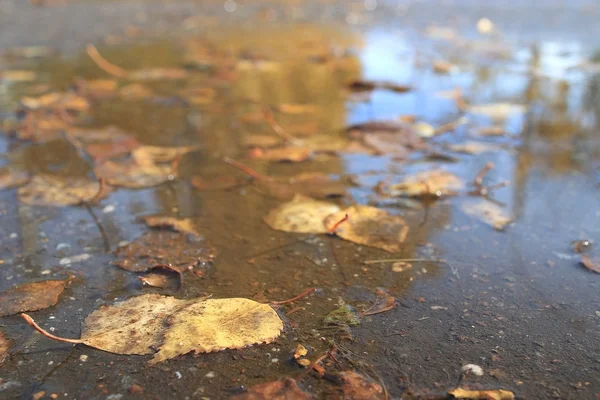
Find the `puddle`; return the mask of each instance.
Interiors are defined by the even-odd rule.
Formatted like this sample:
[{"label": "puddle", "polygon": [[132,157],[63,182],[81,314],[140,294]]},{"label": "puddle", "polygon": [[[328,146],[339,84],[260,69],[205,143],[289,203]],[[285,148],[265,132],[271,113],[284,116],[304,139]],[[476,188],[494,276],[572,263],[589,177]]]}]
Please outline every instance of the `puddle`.
[{"label": "puddle", "polygon": [[[385,30],[385,16],[376,16],[365,27],[271,22],[267,7],[258,17],[261,29],[230,28],[197,36],[180,35],[156,41],[140,36],[116,45],[96,44],[101,57],[129,72],[145,68],[177,68],[186,78],[167,79],[172,70],[151,81],[111,76],[90,59],[83,42],[75,52],[30,59],[11,56],[0,57],[1,165],[18,168],[31,176],[51,176],[70,183],[82,178],[94,184],[102,175],[97,165],[129,157],[131,150],[95,157],[85,139],[74,136],[74,130],[114,126],[127,135],[126,143],[166,147],[189,146],[193,148],[161,164],[165,172],[161,183],[142,188],[117,187],[94,204],[62,207],[27,205],[16,188],[0,190],[0,290],[21,283],[75,275],[56,306],[32,313],[38,323],[55,334],[76,339],[85,316],[102,305],[148,292],[188,298],[211,294],[214,298],[244,297],[263,302],[289,299],[309,288],[319,288],[312,295],[278,308],[286,326],[281,337],[271,344],[207,354],[185,355],[149,369],[146,357],[118,355],[46,340],[15,316],[3,318],[3,330],[14,343],[0,373],[5,398],[26,397],[42,391],[64,398],[127,396],[134,384],[156,398],[227,398],[241,388],[290,376],[319,398],[325,398],[334,384],[309,374],[291,358],[299,342],[308,348],[311,361],[335,346],[341,359],[324,363],[327,370],[355,369],[381,381],[394,399],[407,390],[432,396],[455,387],[464,364],[481,364],[485,375],[463,377],[465,386],[508,389],[521,398],[591,398],[597,393],[599,277],[581,266],[569,243],[579,239],[598,240],[600,143],[596,136],[598,78],[594,63],[578,68],[595,53],[593,45],[572,34],[562,40],[529,31],[519,37],[500,11],[495,23],[507,31],[490,36],[474,34],[475,18],[468,29],[452,28],[450,40],[434,39],[428,25]],[[252,179],[223,159],[234,159],[263,175],[286,182],[301,173],[320,173],[346,186],[347,196],[327,200],[344,207],[369,204],[405,220],[410,230],[399,251],[392,253],[343,240],[334,234],[287,233],[271,229],[262,218],[286,200],[266,180]],[[216,249],[217,258],[186,271],[183,290],[144,287],[137,274],[116,268],[114,251],[148,231],[141,218],[154,214],[190,220],[202,239]],[[345,127],[376,121],[396,120],[407,115],[434,127],[461,121],[435,137],[418,138],[428,149],[411,149],[407,154],[391,153],[395,139],[378,147]],[[380,193],[414,173],[434,169],[451,172],[465,184],[457,193],[431,200],[385,197]],[[346,302],[362,312],[373,304],[378,288],[384,288],[398,303],[391,311],[362,317],[360,325],[341,332],[324,325],[324,316]],[[47,109],[34,129],[19,101],[57,91],[79,93],[89,102],[85,110]],[[310,150],[310,158],[300,162],[274,162],[262,159],[269,150],[248,141],[287,141]],[[413,88],[404,94],[380,89],[360,94],[348,90],[349,81],[390,81]],[[498,216],[473,217],[473,202],[499,210],[512,221],[500,231],[493,228]],[[1,80],[2,71],[33,70],[35,79],[25,82]],[[480,154],[466,154],[450,148],[468,143],[489,146]],[[202,190],[192,184],[197,177],[224,185]],[[111,80],[105,93],[90,86],[97,79]],[[479,185],[472,183],[487,163],[494,163]],[[449,62],[450,73],[435,72],[434,63]],[[491,128],[501,131],[497,136],[480,135]],[[115,182],[129,171],[104,177]],[[408,267],[384,260],[411,260]],[[358,153],[348,146],[353,141],[362,143]],[[54,130],[46,128],[52,123],[65,125]]]}]

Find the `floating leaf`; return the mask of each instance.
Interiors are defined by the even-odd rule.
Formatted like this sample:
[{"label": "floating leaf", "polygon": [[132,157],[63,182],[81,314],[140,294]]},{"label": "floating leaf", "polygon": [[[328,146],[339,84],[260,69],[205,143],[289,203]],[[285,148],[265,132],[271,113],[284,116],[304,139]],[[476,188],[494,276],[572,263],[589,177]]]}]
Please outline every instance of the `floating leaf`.
[{"label": "floating leaf", "polygon": [[304,392],[292,378],[286,378],[279,380],[256,385],[251,387],[245,392],[232,397],[232,400],[261,400],[265,399],[276,400],[309,400],[313,398],[312,396]]},{"label": "floating leaf", "polygon": [[338,374],[339,379],[340,377],[341,390],[343,394],[342,399],[364,400],[382,400],[387,398],[385,392],[381,386],[370,379],[354,371],[346,371]]},{"label": "floating leaf", "polygon": [[[28,184],[19,187],[18,192],[19,200],[25,204],[41,206],[56,206],[58,207],[76,205],[92,199],[97,198],[100,188],[99,183],[79,178],[62,178],[57,176],[47,175],[39,175],[31,178]],[[99,197],[103,197],[108,194],[108,190],[103,190]]]},{"label": "floating leaf", "polygon": [[410,124],[398,121],[374,121],[365,123],[353,125],[346,128],[350,136],[362,140],[364,144],[380,154],[392,154],[398,157],[406,157],[412,152],[418,150],[425,150],[428,146]]},{"label": "floating leaf", "polygon": [[373,305],[360,314],[363,316],[371,315],[380,313],[388,311],[396,307],[396,299],[392,296],[386,291],[378,288],[377,293],[377,298]]},{"label": "floating leaf", "polygon": [[269,343],[280,335],[283,328],[283,323],[276,313],[269,305],[242,298],[232,298],[230,299],[211,299],[187,305],[168,319],[169,329],[165,331],[164,342],[158,352],[150,362],[152,364],[158,363],[174,357],[194,351],[196,353],[205,353],[230,349],[237,349],[260,343]]},{"label": "floating leaf", "polygon": [[42,143],[62,138],[69,125],[65,121],[58,113],[41,110],[42,111],[29,111],[23,120],[16,129],[16,135],[19,140],[28,140],[37,143]]},{"label": "floating leaf", "polygon": [[193,223],[190,219],[178,219],[173,217],[157,216],[148,216],[143,218],[146,225],[152,228],[169,228],[177,232],[188,234],[190,234],[196,237],[200,237],[201,236],[196,230]]},{"label": "floating leaf", "polygon": [[319,173],[303,173],[287,179],[257,180],[255,184],[261,188],[269,192],[271,195],[280,199],[291,199],[297,194],[302,194],[306,196],[321,199],[340,197],[346,195],[346,189],[344,184],[338,180],[334,180],[325,174]]},{"label": "floating leaf", "polygon": [[320,201],[301,195],[296,195],[294,199],[270,211],[268,215],[263,220],[273,229],[287,232],[306,233],[326,233],[327,231],[323,221],[328,216],[341,210],[337,205],[331,203]]},{"label": "floating leaf", "polygon": [[515,400],[514,393],[507,390],[500,389],[492,390],[472,390],[460,388],[452,389],[448,393],[457,399],[480,400]]},{"label": "floating leaf", "polygon": [[16,168],[11,166],[0,167],[0,189],[12,188],[20,186],[28,182],[29,178],[29,174],[25,171]]},{"label": "floating leaf", "polygon": [[580,263],[586,268],[591,271],[596,273],[600,273],[600,263],[598,259],[585,255],[583,255],[580,260]]},{"label": "floating leaf", "polygon": [[302,114],[313,113],[317,111],[317,107],[312,104],[301,104],[287,103],[283,103],[276,106],[276,110],[283,114]]},{"label": "floating leaf", "polygon": [[444,170],[437,169],[435,170],[423,171],[407,177],[400,183],[392,185],[388,188],[390,195],[395,196],[407,196],[412,197],[433,196],[438,197],[442,196],[453,195],[464,189],[464,182],[454,174]]},{"label": "floating leaf", "polygon": [[110,125],[106,127],[98,129],[75,129],[69,130],[68,136],[81,142],[86,153],[93,158],[97,163],[101,163],[107,160],[129,154],[135,149],[141,146],[139,142],[130,134],[113,125]]},{"label": "floating leaf", "polygon": [[488,117],[495,121],[503,121],[514,115],[519,114],[523,114],[527,111],[527,107],[524,105],[509,103],[490,103],[492,104],[471,105],[466,108],[469,113],[483,115]]},{"label": "floating leaf", "polygon": [[8,351],[12,343],[12,341],[8,338],[6,336],[3,332],[0,331],[0,366],[2,365],[8,356],[9,356]]},{"label": "floating leaf", "polygon": [[432,65],[433,71],[437,74],[450,74],[456,71],[457,67],[453,64],[449,62],[442,60],[435,60]]},{"label": "floating leaf", "polygon": [[287,146],[285,147],[280,147],[264,149],[255,149],[250,153],[251,158],[280,162],[299,162],[307,160],[310,157],[312,153],[311,149],[293,146]]},{"label": "floating leaf", "polygon": [[493,144],[471,141],[457,144],[451,144],[447,145],[448,150],[459,153],[472,154],[481,154],[491,152],[496,152],[502,149],[498,146]]},{"label": "floating leaf", "polygon": [[368,206],[357,205],[331,215],[325,219],[326,228],[330,231],[342,220],[347,216],[347,220],[335,229],[335,234],[344,239],[355,243],[382,249],[389,252],[398,252],[402,248],[402,244],[408,235],[409,228],[404,219],[399,216],[392,215],[383,210]]},{"label": "floating leaf", "polygon": [[143,284],[151,287],[162,288],[177,288],[180,284],[180,278],[176,281],[172,278],[174,274],[160,273],[156,272],[152,272],[142,276],[138,277]]},{"label": "floating leaf", "polygon": [[67,284],[67,280],[49,280],[47,281],[35,282],[18,285],[0,294],[0,316],[4,316],[13,315],[21,312],[42,310],[51,306],[55,305],[58,301]]},{"label": "floating leaf", "polygon": [[478,218],[480,220],[490,225],[497,230],[503,230],[512,220],[512,219],[503,208],[491,202],[484,199],[477,199],[479,200],[468,201],[464,202],[461,207],[463,211],[467,215]]},{"label": "floating leaf", "polygon": [[357,80],[350,82],[347,86],[347,88],[352,91],[357,92],[372,91],[378,89],[389,90],[398,93],[403,93],[408,92],[413,90],[412,86],[403,85],[391,82],[383,81],[377,81]]},{"label": "floating leaf", "polygon": [[115,252],[117,259],[113,263],[117,266],[128,271],[139,272],[148,271],[160,264],[171,264],[175,269],[182,271],[188,268],[194,267],[201,263],[212,262],[215,257],[215,250],[203,242],[188,237],[180,233],[161,230],[153,230],[144,234],[133,242],[119,248]]}]

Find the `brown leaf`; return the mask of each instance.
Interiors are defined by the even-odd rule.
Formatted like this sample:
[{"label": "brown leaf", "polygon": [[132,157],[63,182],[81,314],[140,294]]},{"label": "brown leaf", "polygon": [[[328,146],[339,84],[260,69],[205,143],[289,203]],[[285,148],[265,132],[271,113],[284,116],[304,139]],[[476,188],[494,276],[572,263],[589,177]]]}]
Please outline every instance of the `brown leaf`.
[{"label": "brown leaf", "polygon": [[20,186],[28,182],[29,178],[29,174],[25,171],[16,168],[12,166],[6,166],[4,167],[0,167],[0,189],[12,188]]},{"label": "brown leaf", "polygon": [[330,232],[347,215],[347,220],[338,226],[334,233],[338,236],[344,239],[355,243],[382,249],[389,252],[398,252],[402,248],[402,244],[406,238],[409,228],[404,219],[399,216],[392,215],[382,210],[368,206],[356,205],[331,215],[325,219],[325,225]]},{"label": "brown leaf", "polygon": [[372,121],[347,127],[346,130],[352,138],[360,139],[369,147],[380,154],[393,154],[400,157],[407,157],[411,152],[427,149],[428,145],[419,135],[417,131],[410,125],[399,121]]},{"label": "brown leaf", "polygon": [[59,114],[54,112],[48,112],[44,110],[30,111],[16,129],[16,135],[19,140],[28,140],[37,143],[42,143],[54,140],[60,139],[69,126]]},{"label": "brown leaf", "polygon": [[190,234],[198,238],[201,236],[196,230],[193,223],[190,219],[178,219],[173,217],[157,216],[147,216],[143,218],[143,219],[147,226],[154,228],[168,228],[178,232],[186,234]]},{"label": "brown leaf", "polygon": [[143,85],[138,83],[133,83],[128,85],[124,86],[119,89],[119,96],[124,99],[129,100],[139,100],[149,98],[155,94],[152,91]]},{"label": "brown leaf", "polygon": [[342,394],[341,398],[345,399],[360,400],[382,400],[386,398],[385,392],[381,386],[370,379],[354,371],[348,371],[337,374],[340,380]]},{"label": "brown leaf", "polygon": [[448,393],[457,399],[480,400],[514,400],[515,398],[513,393],[507,390],[500,389],[492,390],[472,390],[460,388],[452,389]]},{"label": "brown leaf", "polygon": [[244,145],[247,147],[252,147],[267,148],[276,147],[281,145],[281,139],[278,137],[270,135],[249,135],[244,138]]},{"label": "brown leaf", "polygon": [[395,196],[423,197],[428,196],[438,197],[443,196],[454,195],[464,189],[464,182],[457,176],[447,171],[439,169],[423,171],[407,177],[400,183],[392,185],[388,188],[390,195]]},{"label": "brown leaf", "polygon": [[288,146],[286,147],[279,147],[267,149],[254,149],[250,154],[250,158],[279,162],[299,162],[307,160],[311,156],[312,152],[311,149],[293,146]]},{"label": "brown leaf", "polygon": [[297,385],[296,381],[290,378],[286,378],[279,380],[256,385],[251,387],[244,393],[232,397],[232,400],[261,400],[265,399],[276,400],[308,400],[313,398],[310,394],[306,393]]},{"label": "brown leaf", "polygon": [[[76,205],[92,199],[96,199],[100,188],[100,183],[78,178],[65,178],[48,175],[39,175],[31,178],[28,184],[19,187],[18,192],[19,200],[25,204],[37,206],[56,206],[58,207]],[[100,198],[105,197],[109,192],[109,190],[103,190],[100,194]]]},{"label": "brown leaf", "polygon": [[388,311],[396,307],[396,302],[395,298],[387,293],[387,291],[378,288],[377,293],[377,298],[373,305],[360,314],[363,316],[371,315],[380,313]]},{"label": "brown leaf", "polygon": [[52,92],[36,97],[24,97],[20,100],[22,105],[31,110],[48,109],[83,112],[89,109],[90,105],[87,99],[75,93],[71,92],[62,93],[56,92]]},{"label": "brown leaf", "polygon": [[175,280],[173,278],[173,274],[153,272],[146,275],[138,277],[143,284],[151,287],[164,288],[177,288],[179,285],[179,279]]},{"label": "brown leaf", "polygon": [[83,145],[85,152],[93,158],[97,164],[110,159],[129,154],[135,149],[142,145],[130,134],[113,125],[108,126],[100,129],[77,129],[69,130],[69,137],[79,140]]},{"label": "brown leaf", "polygon": [[60,295],[64,290],[68,281],[62,280],[49,280],[45,281],[35,282],[18,285],[0,294],[0,316],[6,316],[28,311],[35,311],[44,309],[54,305],[58,302]]},{"label": "brown leaf", "polygon": [[0,366],[1,366],[9,355],[8,351],[11,345],[12,345],[12,341],[2,332],[0,330]]},{"label": "brown leaf", "polygon": [[600,261],[596,258],[591,258],[590,256],[584,255],[582,257],[581,255],[580,263],[586,268],[591,271],[596,273],[600,273]]},{"label": "brown leaf", "polygon": [[127,74],[127,78],[133,80],[149,81],[162,80],[178,80],[185,79],[189,77],[189,73],[187,70],[179,68],[146,68],[143,69],[132,71]]},{"label": "brown leaf", "polygon": [[118,83],[116,80],[106,79],[88,80],[78,79],[75,83],[78,92],[84,96],[96,98],[105,98],[110,97],[116,94]]},{"label": "brown leaf", "polygon": [[389,90],[398,93],[403,93],[408,92],[413,90],[411,86],[397,84],[392,82],[382,81],[376,81],[357,80],[350,82],[347,86],[348,89],[354,92],[359,92],[372,91],[376,89],[380,89]]},{"label": "brown leaf", "polygon": [[118,259],[112,263],[121,268],[129,271],[138,272],[149,271],[159,264],[171,264],[175,268],[182,271],[189,267],[194,267],[202,263],[207,263],[213,261],[215,257],[215,250],[203,242],[188,237],[180,233],[160,230],[153,230],[144,234],[133,242],[119,248],[115,252]]},{"label": "brown leaf", "polygon": [[447,147],[450,151],[459,153],[472,154],[481,154],[491,152],[498,152],[502,148],[493,144],[480,142],[470,141],[466,142],[457,144],[449,144]]},{"label": "brown leaf", "polygon": [[334,204],[316,200],[302,195],[296,195],[293,200],[271,210],[264,220],[272,229],[288,232],[303,233],[328,233],[323,221],[326,217],[340,210],[338,206]]}]

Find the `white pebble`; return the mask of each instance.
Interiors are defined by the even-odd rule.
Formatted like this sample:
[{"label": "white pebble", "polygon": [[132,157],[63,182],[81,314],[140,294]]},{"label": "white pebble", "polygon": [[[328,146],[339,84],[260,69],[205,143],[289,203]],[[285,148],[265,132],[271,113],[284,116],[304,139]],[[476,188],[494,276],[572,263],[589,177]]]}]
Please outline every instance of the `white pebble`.
[{"label": "white pebble", "polygon": [[14,239],[18,238],[18,234],[16,233],[11,233],[9,237],[11,238],[9,239]]},{"label": "white pebble", "polygon": [[467,364],[462,367],[461,370],[464,374],[472,374],[478,376],[482,376],[484,373],[483,368],[479,366],[474,364]]},{"label": "white pebble", "polygon": [[212,371],[211,371],[204,376],[207,378],[211,378],[215,377],[215,373]]},{"label": "white pebble", "polygon": [[113,205],[109,205],[105,207],[104,207],[102,211],[102,212],[106,214],[111,213],[115,211],[115,206]]},{"label": "white pebble", "polygon": [[69,244],[65,243],[60,243],[56,246],[56,250],[58,251],[72,247]]},{"label": "white pebble", "polygon": [[82,362],[86,362],[88,360],[88,356],[84,354],[82,354],[81,356],[80,354],[79,360]]},{"label": "white pebble", "polygon": [[59,262],[60,265],[68,265],[75,262],[81,262],[87,260],[91,257],[89,254],[84,253],[84,254],[77,255],[75,256],[62,258]]},{"label": "white pebble", "polygon": [[178,371],[176,371],[175,374],[177,378],[177,379],[181,379],[182,378],[182,374]]},{"label": "white pebble", "polygon": [[274,358],[270,360],[272,361],[270,362],[274,363],[278,363],[279,362],[278,358]]}]

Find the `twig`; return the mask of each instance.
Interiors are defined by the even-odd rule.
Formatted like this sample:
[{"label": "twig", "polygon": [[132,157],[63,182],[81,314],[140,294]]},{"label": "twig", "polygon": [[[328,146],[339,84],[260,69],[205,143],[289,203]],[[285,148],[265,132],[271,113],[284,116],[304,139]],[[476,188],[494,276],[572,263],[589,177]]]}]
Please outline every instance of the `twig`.
[{"label": "twig", "polygon": [[440,259],[436,259],[416,258],[406,258],[402,259],[389,259],[369,260],[363,261],[363,264],[369,265],[372,264],[376,264],[394,262],[426,262],[443,263],[447,263],[446,260]]},{"label": "twig", "polygon": [[114,76],[121,78],[127,78],[130,74],[128,71],[109,62],[103,57],[101,55],[93,44],[88,44],[86,50],[87,48],[87,53],[97,66],[106,72]]},{"label": "twig", "polygon": [[42,328],[26,313],[22,313],[21,316],[28,324],[44,336],[45,336],[51,339],[63,342],[75,344],[85,344],[85,341],[78,339],[74,339],[62,338],[54,335],[46,331]]},{"label": "twig", "polygon": [[496,166],[491,162],[487,162],[477,175],[474,180],[474,184],[477,188],[482,186],[484,177],[488,174],[488,172],[494,168]]},{"label": "twig", "polygon": [[335,231],[341,224],[345,222],[349,219],[349,215],[346,213],[344,217],[333,225],[328,231],[331,234],[335,233]]},{"label": "twig", "polygon": [[101,197],[103,193],[104,189],[104,178],[100,177],[99,179],[98,177],[99,188],[97,192],[93,197],[86,201],[88,204],[95,204]]},{"label": "twig", "polygon": [[93,210],[90,203],[84,200],[81,204],[84,206],[92,218],[98,229],[103,239],[105,249],[106,253],[110,251],[110,242],[108,236],[105,231],[102,224]]},{"label": "twig", "polygon": [[306,296],[316,290],[316,288],[309,288],[298,295],[290,299],[281,301],[271,301],[270,304],[276,305],[280,305],[293,302],[302,298]]},{"label": "twig", "polygon": [[181,153],[177,153],[176,157],[175,157],[171,163],[171,174],[173,177],[177,177],[178,173],[179,166],[181,161],[182,157]]},{"label": "twig", "polygon": [[268,122],[271,127],[276,134],[286,141],[292,144],[296,144],[296,145],[300,144],[300,141],[292,136],[284,130],[282,126],[276,121],[272,112],[270,108],[266,104],[263,108],[263,113],[267,122]]},{"label": "twig", "polygon": [[230,165],[235,167],[242,171],[251,177],[259,180],[268,181],[273,181],[274,179],[265,175],[261,174],[242,163],[229,157],[223,157],[223,161]]}]

